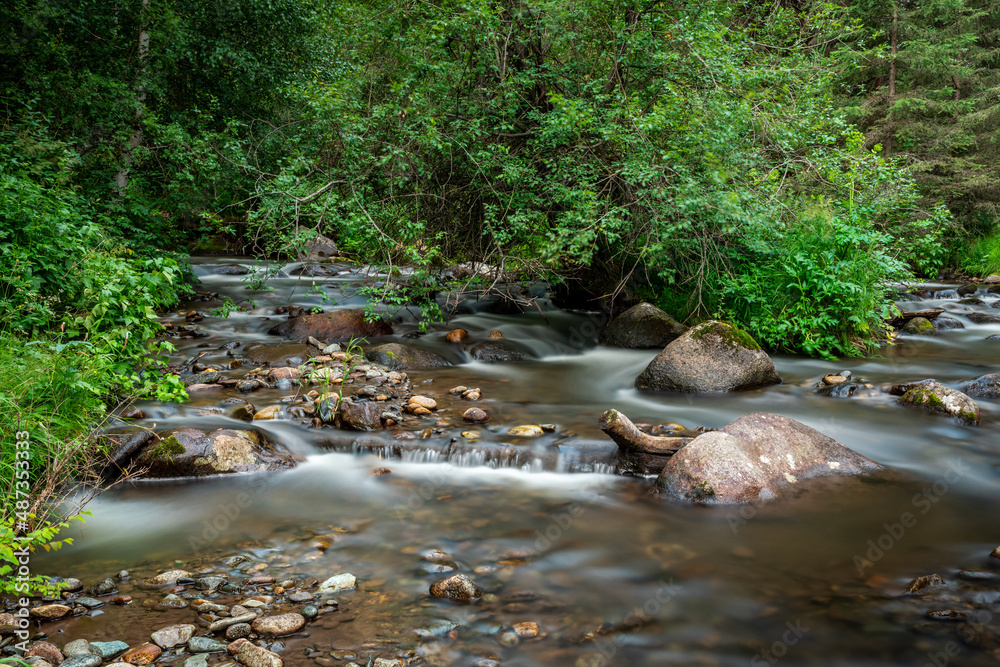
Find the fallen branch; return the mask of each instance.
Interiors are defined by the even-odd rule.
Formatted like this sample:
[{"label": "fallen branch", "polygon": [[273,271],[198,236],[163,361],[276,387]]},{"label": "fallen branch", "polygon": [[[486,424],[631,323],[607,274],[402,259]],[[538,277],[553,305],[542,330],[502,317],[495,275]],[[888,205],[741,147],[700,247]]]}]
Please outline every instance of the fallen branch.
[{"label": "fallen branch", "polygon": [[902,311],[896,316],[892,318],[889,322],[893,327],[898,327],[910,320],[918,317],[922,317],[931,320],[936,318],[944,312],[944,309],[931,309],[919,311]]},{"label": "fallen branch", "polygon": [[616,410],[612,409],[607,411],[600,417],[599,426],[622,450],[667,455],[672,454],[690,442],[696,436],[652,436],[641,431],[626,416]]}]

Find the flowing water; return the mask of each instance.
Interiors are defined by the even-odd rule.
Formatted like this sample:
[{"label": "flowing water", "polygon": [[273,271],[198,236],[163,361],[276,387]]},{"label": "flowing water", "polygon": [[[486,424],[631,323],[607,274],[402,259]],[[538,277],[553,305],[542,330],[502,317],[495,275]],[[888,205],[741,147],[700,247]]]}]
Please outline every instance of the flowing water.
[{"label": "flowing water", "polygon": [[[38,561],[46,570],[91,583],[126,567],[136,580],[178,564],[193,570],[244,553],[279,578],[319,579],[347,571],[359,577],[358,590],[340,596],[340,606],[282,642],[286,665],[345,664],[339,651],[410,659],[434,665],[469,665],[487,657],[506,665],[892,665],[995,664],[999,658],[1000,570],[991,570],[988,555],[1000,542],[997,508],[1000,500],[1000,404],[981,399],[982,425],[973,427],[896,405],[891,395],[841,400],[816,394],[818,378],[845,368],[874,385],[929,378],[949,384],[997,370],[1000,341],[985,341],[1000,325],[975,325],[963,316],[973,310],[997,313],[990,305],[962,306],[956,299],[901,302],[903,309],[944,307],[967,328],[904,338],[883,357],[832,362],[789,356],[773,357],[784,384],[756,391],[720,396],[639,393],[631,383],[657,352],[606,348],[596,343],[601,317],[556,309],[537,285],[538,307],[528,314],[496,315],[488,303],[467,299],[448,326],[418,337],[414,313],[396,313],[392,339],[431,349],[455,362],[451,367],[409,372],[416,391],[441,395],[456,384],[480,387],[494,424],[477,444],[448,448],[462,426],[394,450],[391,438],[365,446],[292,418],[254,423],[307,460],[291,471],[263,476],[136,483],[107,492],[91,505],[95,516],[75,530],[74,548]],[[786,501],[763,506],[705,507],[668,502],[648,494],[650,477],[621,474],[614,448],[596,426],[598,415],[613,407],[642,422],[719,427],[751,411],[767,411],[789,416],[902,473],[898,479],[821,485]],[[289,277],[293,264],[267,280],[269,290],[252,294],[255,304],[224,319],[208,316],[196,326],[207,337],[175,340],[178,363],[211,349],[201,363],[229,363],[221,343],[267,341],[276,306],[362,307],[358,271],[323,279]],[[174,622],[192,622],[194,612],[132,604],[45,626],[60,639],[145,641],[149,632]],[[187,405],[143,403],[147,426],[244,427],[212,410],[228,392],[195,392]],[[477,341],[496,328],[536,357],[532,362],[477,364],[444,339],[445,331],[461,326]],[[221,264],[261,265],[236,259],[203,258],[193,261],[203,289],[241,301],[250,295],[244,277],[215,274]],[[450,571],[469,573],[488,595],[468,606],[429,598],[427,586]],[[502,446],[507,426],[552,423],[556,431],[526,443]],[[936,572],[950,587],[928,596],[905,596],[908,581]],[[971,618],[949,622],[928,619],[926,612],[939,609],[977,610]],[[514,623],[537,622],[542,636],[516,641],[508,632]],[[274,389],[251,395],[258,409],[294,392]],[[333,539],[325,553],[312,547],[316,534]],[[219,301],[187,305],[208,313]],[[378,467],[390,467],[391,474],[372,476]],[[461,421],[453,408],[440,417]],[[514,455],[494,456],[497,446]]]}]

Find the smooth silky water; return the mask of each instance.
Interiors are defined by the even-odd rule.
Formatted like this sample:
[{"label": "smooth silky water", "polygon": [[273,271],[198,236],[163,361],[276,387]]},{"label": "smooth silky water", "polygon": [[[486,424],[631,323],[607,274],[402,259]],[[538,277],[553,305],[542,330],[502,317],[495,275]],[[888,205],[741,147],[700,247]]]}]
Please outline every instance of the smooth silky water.
[{"label": "smooth silky water", "polygon": [[[989,570],[988,553],[1000,543],[998,520],[1000,432],[998,402],[981,399],[982,425],[976,428],[900,406],[887,394],[865,399],[835,399],[815,394],[816,383],[824,374],[845,369],[874,385],[927,378],[952,383],[996,370],[1000,341],[985,341],[1000,325],[975,325],[962,317],[970,309],[953,301],[906,301],[904,309],[944,307],[967,327],[928,337],[905,337],[883,357],[832,362],[780,355],[773,358],[785,383],[762,390],[722,396],[639,393],[631,382],[657,352],[611,349],[596,344],[600,317],[555,309],[536,285],[540,308],[524,315],[498,315],[471,299],[447,326],[416,338],[415,313],[398,313],[392,339],[425,347],[458,362],[452,367],[410,372],[414,389],[440,395],[456,384],[480,387],[493,420],[487,439],[502,443],[505,428],[522,423],[555,423],[558,432],[527,444],[518,460],[504,464],[469,452],[451,459],[413,447],[398,458],[329,450],[323,440],[333,432],[291,419],[253,423],[308,461],[288,472],[263,476],[122,484],[90,504],[95,516],[73,531],[73,548],[32,561],[35,568],[90,583],[128,568],[136,581],[176,565],[197,571],[241,552],[271,563],[266,571],[280,578],[324,578],[346,571],[359,577],[359,590],[340,596],[340,611],[322,615],[302,633],[283,640],[286,665],[313,665],[315,651],[352,650],[360,657],[409,650],[433,665],[465,665],[490,656],[507,665],[855,665],[996,664],[998,614],[976,619],[986,624],[928,622],[923,613],[943,606],[903,595],[910,579],[937,572],[957,590],[973,586],[986,601],[997,599],[1000,585],[959,580],[959,569]],[[613,463],[587,459],[587,443],[607,441],[596,425],[598,415],[613,407],[637,421],[718,427],[752,411],[770,411],[799,420],[901,473],[894,478],[809,485],[795,498],[764,506],[704,507],[670,502],[648,494],[651,478],[615,476]],[[278,342],[264,332],[284,317],[273,315],[275,306],[363,307],[357,272],[326,279],[287,277],[293,264],[266,281],[271,289],[251,295],[256,304],[225,319],[207,317],[196,325],[207,338],[175,339],[177,362],[211,349],[203,364],[229,361],[216,347],[225,342]],[[194,611],[132,606],[97,609],[96,615],[47,625],[59,645],[71,639],[145,641],[151,631],[174,622],[192,622]],[[446,330],[462,326],[477,340],[495,328],[539,357],[531,362],[489,365],[471,362],[443,339]],[[205,412],[234,391],[194,393],[188,405],[143,403],[148,426],[239,427],[245,424]],[[429,598],[428,585],[450,571],[469,573],[490,595],[472,606]],[[243,277],[213,274],[221,263],[260,264],[236,259],[194,259],[202,288],[240,301],[250,296]],[[544,636],[509,646],[499,641],[502,631],[521,621],[537,621]],[[258,391],[248,397],[260,408],[296,391]],[[435,549],[451,554],[451,566],[426,560],[421,556]],[[316,534],[332,536],[333,546],[321,553],[309,545]],[[442,412],[455,426],[445,436],[458,436],[460,416]],[[907,512],[916,522],[900,531],[896,525]],[[207,313],[218,301],[186,304]],[[392,474],[372,476],[382,466]]]}]

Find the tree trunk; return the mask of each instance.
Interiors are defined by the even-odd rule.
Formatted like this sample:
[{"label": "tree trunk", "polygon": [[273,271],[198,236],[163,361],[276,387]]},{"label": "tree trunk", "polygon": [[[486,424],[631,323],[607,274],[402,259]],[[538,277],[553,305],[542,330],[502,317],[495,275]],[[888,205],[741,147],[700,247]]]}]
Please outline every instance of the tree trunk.
[{"label": "tree trunk", "polygon": [[143,140],[142,122],[144,114],[144,105],[146,97],[146,83],[147,65],[149,53],[149,36],[147,23],[150,0],[142,0],[140,19],[140,30],[138,38],[138,53],[139,69],[135,86],[136,96],[135,125],[131,136],[120,158],[120,166],[114,180],[116,190],[120,198],[124,197],[127,188],[130,170],[133,160],[134,150],[140,146]]},{"label": "tree trunk", "polygon": [[898,6],[894,7],[890,41],[890,59],[889,82],[888,105],[886,134],[886,138],[884,146],[884,152],[887,156],[892,152],[893,134],[894,130],[893,123],[893,113],[892,108],[895,102],[896,94],[897,63],[896,61],[898,46]]}]

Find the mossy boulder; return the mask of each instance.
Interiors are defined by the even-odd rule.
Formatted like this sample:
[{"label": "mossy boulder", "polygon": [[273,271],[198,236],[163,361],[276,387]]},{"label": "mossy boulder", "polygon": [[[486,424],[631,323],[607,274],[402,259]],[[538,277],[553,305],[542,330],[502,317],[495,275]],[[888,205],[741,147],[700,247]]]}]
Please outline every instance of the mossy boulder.
[{"label": "mossy boulder", "polygon": [[365,349],[365,357],[370,361],[384,365],[394,370],[405,370],[446,366],[451,365],[448,361],[436,353],[413,346],[397,343],[387,343]]},{"label": "mossy boulder", "polygon": [[653,492],[673,499],[711,504],[740,504],[774,500],[798,491],[804,481],[825,477],[866,475],[885,469],[881,465],[857,453],[831,438],[804,424],[783,416],[767,413],[752,413],[735,421],[718,431],[711,431],[698,436],[670,458],[654,485]]},{"label": "mossy boulder", "polygon": [[979,406],[966,394],[946,386],[932,379],[895,385],[890,390],[891,394],[899,396],[898,402],[902,405],[917,407],[931,413],[949,415],[968,425],[978,425],[980,421],[980,413]]},{"label": "mossy boulder", "polygon": [[294,467],[302,458],[278,447],[264,432],[255,430],[219,429],[210,433],[190,428],[181,428],[167,431],[148,444],[135,460],[135,466],[144,469],[139,478],[152,478],[202,477],[207,475],[277,471]]},{"label": "mossy boulder", "polygon": [[900,330],[904,333],[914,335],[933,335],[935,332],[934,324],[928,319],[923,317],[914,317],[906,322]]},{"label": "mossy boulder", "polygon": [[392,334],[392,326],[384,320],[368,321],[364,310],[351,309],[304,315],[283,322],[271,328],[267,333],[303,342],[312,337],[324,342],[344,341],[354,338],[367,338]]},{"label": "mossy boulder", "polygon": [[643,302],[628,309],[612,319],[600,336],[600,344],[612,347],[636,349],[662,348],[686,332],[688,328],[677,321],[664,311],[649,303]]},{"label": "mossy boulder", "polygon": [[636,379],[635,386],[641,390],[675,391],[692,393],[741,391],[781,383],[772,361],[749,334],[730,324],[717,321],[710,321],[696,325],[665,347]]}]

